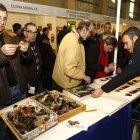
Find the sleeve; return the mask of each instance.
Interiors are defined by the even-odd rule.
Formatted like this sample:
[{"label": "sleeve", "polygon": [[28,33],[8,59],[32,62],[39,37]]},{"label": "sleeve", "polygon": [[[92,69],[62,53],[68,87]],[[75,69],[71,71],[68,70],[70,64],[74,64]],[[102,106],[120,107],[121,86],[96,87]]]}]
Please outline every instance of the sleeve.
[{"label": "sleeve", "polygon": [[21,52],[19,49],[18,52],[21,64],[25,66],[27,66],[32,65],[33,61],[33,52],[30,47],[30,45],[27,51],[28,52]]},{"label": "sleeve", "polygon": [[4,55],[0,47],[0,67],[1,67],[7,63],[8,61],[7,57]]},{"label": "sleeve", "polygon": [[[78,43],[76,39],[72,41],[69,41],[73,39],[68,39],[70,40],[67,40],[67,44],[66,42],[63,42],[64,45],[68,45],[65,47],[66,51],[65,49],[64,60],[64,67],[63,65],[64,72],[67,76],[71,77],[71,78],[80,80],[84,79],[85,75],[84,73],[85,71],[83,69],[84,65],[83,67],[81,63],[80,65],[81,61],[81,59],[79,62],[79,59],[83,58],[82,57],[81,55],[83,54],[79,53],[79,48],[77,47]],[[62,45],[61,47],[63,47]],[[81,50],[80,52],[82,52]],[[84,48],[83,49],[84,51]]]},{"label": "sleeve", "polygon": [[132,79],[138,76],[140,76],[140,62],[139,64],[140,56],[138,52],[134,55],[132,55],[129,61],[129,63],[124,69],[122,73],[123,74],[119,74],[113,78],[107,83],[101,87],[103,91],[108,93],[109,92],[122,85]]},{"label": "sleeve", "polygon": [[99,43],[94,44],[91,42],[89,46],[86,46],[87,50],[86,48],[86,56],[85,54],[86,60],[86,67],[87,71],[91,72],[89,73],[93,72],[92,73],[96,71],[104,71],[104,66],[103,65],[99,65],[98,63],[99,53],[100,49],[99,51]]}]

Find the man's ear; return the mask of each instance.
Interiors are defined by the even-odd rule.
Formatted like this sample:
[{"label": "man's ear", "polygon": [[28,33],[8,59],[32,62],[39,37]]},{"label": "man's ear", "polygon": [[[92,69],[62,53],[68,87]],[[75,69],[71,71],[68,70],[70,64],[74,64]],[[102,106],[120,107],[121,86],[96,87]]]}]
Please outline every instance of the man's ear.
[{"label": "man's ear", "polygon": [[26,36],[26,31],[23,31],[24,36]]},{"label": "man's ear", "polygon": [[138,38],[137,36],[134,36],[133,39],[134,43]]}]

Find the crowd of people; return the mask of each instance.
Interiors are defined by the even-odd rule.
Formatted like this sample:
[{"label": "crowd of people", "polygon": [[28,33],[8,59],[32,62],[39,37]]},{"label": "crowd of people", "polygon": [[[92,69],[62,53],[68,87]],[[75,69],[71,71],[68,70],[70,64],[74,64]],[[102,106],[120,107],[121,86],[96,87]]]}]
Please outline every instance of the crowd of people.
[{"label": "crowd of people", "polygon": [[[105,92],[109,92],[123,84],[133,78],[140,75],[139,50],[140,52],[140,30],[135,27],[131,27],[126,30],[119,39],[119,41],[115,38],[113,33],[111,31],[111,22],[106,22],[104,26],[104,32],[101,34],[97,34],[96,29],[96,25],[91,20],[87,19],[81,20],[77,27],[71,30],[64,26],[57,36],[57,44],[59,48],[57,55],[53,52],[50,41],[49,36],[48,38],[49,31],[47,27],[43,27],[43,32],[41,35],[35,23],[30,22],[25,24],[23,28],[20,23],[14,23],[12,27],[13,27],[13,35],[7,35],[4,31],[8,16],[8,11],[4,5],[0,4],[0,82],[1,80],[0,89],[0,110],[27,97],[32,95],[37,94],[45,90],[57,90],[61,92],[65,89],[71,88],[85,84],[89,84],[95,81],[93,79],[104,77],[109,75],[113,72],[115,68],[115,64],[113,63],[114,49],[118,47],[117,74],[114,78],[100,88],[95,90],[92,96],[97,97],[101,96]],[[0,119],[0,140],[9,140],[13,139],[9,132],[5,127],[4,123]]]}]

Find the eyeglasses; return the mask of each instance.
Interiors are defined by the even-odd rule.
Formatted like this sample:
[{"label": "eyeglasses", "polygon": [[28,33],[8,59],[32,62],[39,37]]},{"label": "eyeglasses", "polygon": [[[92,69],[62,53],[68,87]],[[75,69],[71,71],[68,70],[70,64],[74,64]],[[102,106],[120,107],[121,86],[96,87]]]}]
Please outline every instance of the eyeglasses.
[{"label": "eyeglasses", "polygon": [[27,32],[31,34],[36,34],[37,36],[38,32],[37,31],[33,32],[30,30],[29,31],[25,30]]}]

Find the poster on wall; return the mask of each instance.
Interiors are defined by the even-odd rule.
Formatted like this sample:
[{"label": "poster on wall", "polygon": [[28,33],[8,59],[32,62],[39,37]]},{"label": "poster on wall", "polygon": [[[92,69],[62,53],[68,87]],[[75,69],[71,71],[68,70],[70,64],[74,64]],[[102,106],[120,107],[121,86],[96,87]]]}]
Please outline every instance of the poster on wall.
[{"label": "poster on wall", "polygon": [[100,23],[97,23],[97,29],[100,29]]},{"label": "poster on wall", "polygon": [[101,27],[102,31],[104,28],[104,24],[102,22]]},{"label": "poster on wall", "polygon": [[76,27],[76,21],[67,21],[67,27],[71,29]]},{"label": "poster on wall", "polygon": [[42,31],[42,26],[38,26],[38,30],[41,31]]},{"label": "poster on wall", "polygon": [[47,27],[51,32],[52,30],[52,25],[53,24],[49,23],[48,22]]}]

